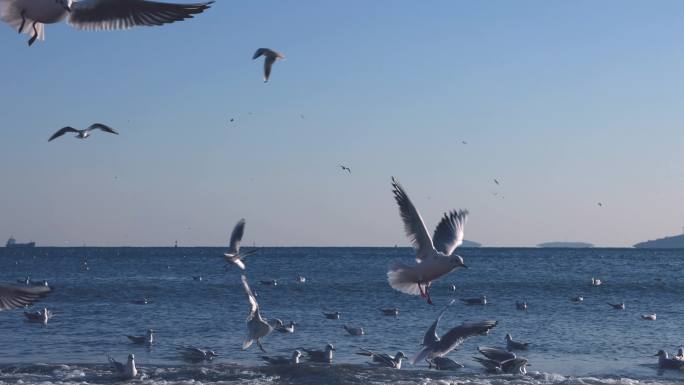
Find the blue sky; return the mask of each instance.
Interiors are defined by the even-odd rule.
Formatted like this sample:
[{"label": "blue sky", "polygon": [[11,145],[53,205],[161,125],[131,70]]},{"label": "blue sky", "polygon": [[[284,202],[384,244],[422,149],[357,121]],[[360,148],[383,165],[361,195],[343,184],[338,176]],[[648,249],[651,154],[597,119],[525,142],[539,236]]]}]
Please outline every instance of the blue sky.
[{"label": "blue sky", "polygon": [[[627,246],[643,240],[680,232],[684,222],[684,130],[684,79],[684,3],[677,1],[430,1],[217,1],[213,8],[194,19],[164,27],[114,32],[82,32],[65,25],[47,25],[46,40],[28,48],[26,40],[4,24],[0,30],[0,44],[3,48],[0,128],[0,236],[32,239],[43,245],[171,245],[175,239],[185,245],[222,245],[238,218],[247,218],[246,242],[261,245],[408,245],[390,189],[390,176],[399,177],[431,230],[446,209],[467,208],[471,211],[465,237],[491,246],[522,246],[557,240],[585,241],[604,246]],[[119,129],[120,137],[97,133],[85,142],[66,137],[47,144],[49,134],[64,126],[85,127],[96,121]],[[261,63],[250,59],[259,46],[282,51],[288,59],[275,65],[270,83],[261,83]],[[337,168],[341,162],[352,168],[352,176]]]}]

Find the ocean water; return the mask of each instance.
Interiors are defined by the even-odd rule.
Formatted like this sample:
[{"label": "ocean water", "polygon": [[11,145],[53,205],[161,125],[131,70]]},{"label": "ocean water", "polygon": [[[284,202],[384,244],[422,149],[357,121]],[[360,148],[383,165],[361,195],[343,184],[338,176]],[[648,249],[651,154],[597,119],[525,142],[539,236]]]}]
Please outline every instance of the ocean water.
[{"label": "ocean water", "polygon": [[[394,260],[412,264],[413,251],[408,248],[264,248],[248,259],[246,275],[256,293],[264,316],[298,323],[295,334],[274,333],[263,341],[269,355],[288,355],[299,347],[320,349],[328,342],[337,347],[334,366],[266,367],[256,346],[242,352],[248,304],[240,285],[241,271],[233,267],[225,271],[221,248],[80,248],[0,249],[0,282],[11,283],[29,274],[35,280],[48,280],[56,291],[34,308],[49,307],[56,315],[47,326],[26,323],[21,310],[0,312],[0,384],[102,384],[118,382],[106,365],[107,353],[120,360],[133,352],[144,375],[133,383],[154,384],[517,384],[684,384],[684,374],[676,371],[658,372],[655,354],[660,348],[672,352],[684,344],[684,250],[653,251],[629,249],[525,249],[487,248],[458,250],[471,269],[458,271],[434,283],[431,290],[436,306],[390,289],[386,281],[386,269]],[[474,337],[448,356],[464,364],[466,368],[449,372],[430,370],[422,363],[399,370],[379,369],[368,365],[368,358],[354,354],[360,346],[379,352],[415,354],[423,335],[439,311],[452,298],[476,297],[484,293],[491,303],[481,308],[455,303],[441,320],[440,333],[465,321],[492,319],[500,321],[488,336]],[[478,346],[504,346],[504,334],[511,333],[515,339],[532,342],[530,350],[519,354],[531,360],[528,376],[489,375],[472,359]],[[175,348],[180,345],[207,346],[221,355],[213,363],[193,364],[182,362]],[[142,335],[148,327],[156,330],[156,341],[151,348],[130,344],[125,334]],[[349,337],[341,325],[364,326],[366,336]],[[341,311],[341,321],[324,319],[322,311]],[[399,307],[398,317],[383,316],[379,308]],[[515,301],[525,299],[530,303],[528,312],[516,311]],[[606,302],[626,301],[626,311],[614,311]],[[640,314],[657,313],[657,322],[640,320]],[[602,287],[590,286],[592,275],[605,281]],[[584,295],[584,304],[572,304],[569,297]],[[262,285],[260,280],[278,279],[277,287]],[[151,303],[137,306],[131,302],[146,297]],[[308,279],[303,285],[294,280],[300,273]],[[456,293],[448,287],[455,283]]]}]

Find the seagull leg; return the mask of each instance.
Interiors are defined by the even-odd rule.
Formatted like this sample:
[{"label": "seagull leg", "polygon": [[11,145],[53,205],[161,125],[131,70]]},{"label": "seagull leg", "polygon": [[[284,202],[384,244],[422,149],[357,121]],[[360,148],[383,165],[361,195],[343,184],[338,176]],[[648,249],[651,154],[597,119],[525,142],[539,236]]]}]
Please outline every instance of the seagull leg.
[{"label": "seagull leg", "polygon": [[21,34],[24,28],[26,20],[25,17],[25,10],[22,10],[21,14],[22,20],[22,22],[18,30],[18,33]]},{"label": "seagull leg", "polygon": [[425,293],[427,298],[427,303],[431,305],[435,305],[434,304],[431,299],[429,292],[429,285],[426,285],[425,289]]},{"label": "seagull leg", "polygon": [[38,37],[38,32],[36,28],[37,21],[34,21],[32,25],[32,26],[34,33],[30,40],[29,39],[28,45],[31,46],[35,42]]},{"label": "seagull leg", "polygon": [[267,352],[262,345],[260,339],[257,339],[256,342],[258,347],[265,353],[267,353]]},{"label": "seagull leg", "polygon": [[418,283],[419,288],[420,292],[420,296],[423,298],[427,297],[426,296],[425,291],[424,291],[422,286],[421,283]]}]

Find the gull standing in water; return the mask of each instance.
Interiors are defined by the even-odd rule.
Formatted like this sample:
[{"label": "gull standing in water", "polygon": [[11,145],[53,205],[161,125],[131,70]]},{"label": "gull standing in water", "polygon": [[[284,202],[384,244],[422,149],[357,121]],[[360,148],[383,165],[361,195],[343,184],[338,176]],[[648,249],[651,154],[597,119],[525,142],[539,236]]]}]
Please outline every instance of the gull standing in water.
[{"label": "gull standing in water", "polygon": [[246,321],[247,323],[248,335],[243,344],[241,349],[245,350],[251,346],[255,342],[260,349],[265,353],[266,352],[261,343],[261,339],[269,334],[275,329],[261,316],[259,306],[254,295],[251,290],[247,281],[247,278],[243,275],[241,278],[244,290],[250,304],[250,311]]},{"label": "gull standing in water", "polygon": [[46,326],[50,319],[54,317],[54,314],[46,308],[43,308],[43,310],[31,313],[32,312],[23,312],[28,322],[41,323]]},{"label": "gull standing in water", "polygon": [[428,303],[432,304],[428,289],[431,282],[449,273],[459,267],[467,267],[460,256],[452,254],[455,249],[463,243],[464,233],[464,227],[468,213],[466,210],[452,211],[444,216],[436,228],[433,237],[431,238],[419,213],[400,184],[392,177],[393,193],[398,204],[406,233],[416,250],[416,257],[417,265],[411,266],[396,263],[387,273],[390,286],[396,290],[413,295],[420,295],[426,299]]},{"label": "gull standing in water", "polygon": [[119,376],[123,379],[131,379],[137,376],[138,372],[135,363],[135,359],[134,354],[130,353],[128,356],[126,364],[123,364],[117,361],[110,356],[107,356],[110,364],[118,376]]},{"label": "gull standing in water", "polygon": [[205,349],[189,346],[181,346],[176,349],[178,349],[183,359],[187,361],[193,362],[210,361],[214,358],[218,356],[213,350]]},{"label": "gull standing in water", "polygon": [[441,337],[437,335],[436,330],[440,320],[448,308],[454,301],[452,300],[440,313],[429,329],[425,333],[422,344],[423,348],[412,358],[411,362],[414,366],[418,361],[426,360],[429,362],[436,357],[443,357],[463,343],[467,339],[474,336],[488,334],[489,330],[497,325],[498,321],[489,320],[475,323],[465,323],[451,329]]},{"label": "gull standing in water", "polygon": [[116,30],[127,29],[138,26],[157,26],[187,19],[208,9],[213,1],[203,3],[187,4],[177,4],[140,0],[0,0],[0,19],[20,32],[32,36],[28,42],[30,47],[38,38],[42,41],[45,37],[44,24],[53,24],[66,20],[69,25],[81,30]]},{"label": "gull standing in water", "polygon": [[528,342],[524,342],[518,341],[513,340],[511,334],[506,334],[505,339],[507,345],[507,349],[510,351],[515,350],[524,350],[528,349],[529,344]]},{"label": "gull standing in water", "polygon": [[331,313],[327,313],[323,312],[323,314],[327,319],[338,320],[340,319],[341,313],[336,311],[336,312]]},{"label": "gull standing in water", "polygon": [[291,357],[286,357],[282,356],[276,357],[260,356],[264,361],[271,365],[296,365],[300,363],[300,359],[302,354],[299,350],[295,350]]},{"label": "gull standing in water", "polygon": [[361,336],[365,335],[364,329],[361,327],[351,327],[347,325],[343,325],[343,328],[352,336]]},{"label": "gull standing in water", "polygon": [[152,329],[148,329],[145,336],[137,336],[127,335],[126,337],[132,342],[136,344],[142,344],[151,345],[154,341],[154,330]]},{"label": "gull standing in water", "polygon": [[523,301],[521,302],[516,301],[516,307],[518,310],[525,311],[528,309],[528,305],[527,301]]},{"label": "gull standing in water", "polygon": [[623,302],[616,304],[609,303],[607,304],[613,308],[613,309],[620,310],[625,310],[625,306],[624,302]]},{"label": "gull standing in water", "polygon": [[656,313],[651,313],[653,314],[646,314],[641,316],[642,319],[647,320],[655,321],[657,318]]},{"label": "gull standing in water", "polygon": [[265,56],[264,65],[264,83],[268,82],[273,65],[277,59],[286,59],[282,54],[267,48],[259,48],[254,54],[252,59],[255,60],[261,56]]},{"label": "gull standing in water", "polygon": [[233,230],[231,234],[229,249],[224,255],[225,259],[229,262],[233,263],[244,271],[245,267],[244,263],[241,259],[257,251],[255,249],[245,253],[240,253],[240,245],[244,232],[245,225],[246,223],[244,218],[238,221]]},{"label": "gull standing in water", "polygon": [[48,142],[62,136],[67,133],[72,132],[78,134],[74,137],[81,139],[85,139],[91,136],[90,132],[96,129],[98,129],[104,132],[110,133],[118,135],[118,132],[111,128],[103,124],[96,123],[83,130],[79,130],[68,126],[61,129],[56,132],[49,138]]},{"label": "gull standing in water", "polygon": [[333,352],[336,350],[332,344],[327,344],[323,351],[314,350],[302,349],[309,357],[310,361],[315,362],[332,363],[333,359]]},{"label": "gull standing in water", "polygon": [[45,286],[20,287],[0,285],[0,311],[21,308],[33,304],[46,296],[53,290],[49,287]]},{"label": "gull standing in water", "polygon": [[401,369],[403,359],[407,358],[404,353],[400,351],[393,357],[386,353],[378,354],[364,348],[360,348],[360,351],[355,354],[371,357],[373,363],[379,364],[386,367],[397,369]]},{"label": "gull standing in water", "polygon": [[481,347],[477,350],[487,358],[476,357],[472,357],[489,371],[498,373],[521,374],[527,374],[526,366],[528,366],[528,360],[524,358],[518,358],[515,354],[499,349],[493,348]]}]

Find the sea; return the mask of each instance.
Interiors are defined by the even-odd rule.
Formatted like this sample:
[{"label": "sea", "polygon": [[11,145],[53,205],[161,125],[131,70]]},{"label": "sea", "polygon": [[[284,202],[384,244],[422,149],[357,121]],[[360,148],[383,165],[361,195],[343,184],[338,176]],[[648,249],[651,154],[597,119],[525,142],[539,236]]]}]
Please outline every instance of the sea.
[{"label": "sea", "polygon": [[[684,344],[684,250],[493,248],[458,248],[469,269],[458,270],[431,285],[434,306],[419,298],[390,289],[385,274],[393,262],[414,263],[411,248],[261,248],[247,259],[245,272],[222,261],[223,248],[113,248],[79,247],[65,248],[0,249],[0,283],[15,283],[27,276],[35,280],[47,280],[55,292],[26,311],[48,308],[56,314],[47,325],[26,322],[22,310],[0,311],[0,384],[100,384],[121,383],[107,364],[107,354],[123,362],[133,352],[142,376],[123,382],[141,384],[350,384],[595,385],[684,384],[684,371],[658,371],[656,353],[660,348],[672,353]],[[455,371],[437,371],[419,363],[396,370],[370,365],[368,357],[355,354],[361,348],[393,354],[400,350],[410,357],[417,352],[425,331],[452,297],[457,299],[440,322],[439,334],[464,322],[491,320],[499,322],[490,334],[471,338],[447,356],[466,366]],[[528,375],[489,374],[473,359],[479,346],[505,347],[505,333],[531,344],[528,351],[516,352],[529,360]],[[264,339],[265,354],[255,346],[242,350],[249,306],[239,279],[244,273],[256,294],[263,317],[296,322],[294,334],[274,333]],[[329,342],[336,347],[333,365],[310,364],[275,367],[266,365],[261,356],[290,356],[295,348],[322,349]],[[189,345],[214,349],[219,356],[211,363],[183,362],[177,347]],[[149,347],[131,343],[125,335],[143,335],[148,328],[156,330],[156,341]],[[487,306],[466,306],[460,299],[483,296],[489,298]],[[342,327],[346,325],[364,327],[365,336],[349,336]],[[398,307],[399,316],[383,316],[380,308]],[[341,320],[327,320],[322,313],[340,311]],[[516,310],[515,302],[525,300],[530,304],[527,311]],[[625,301],[626,311],[615,310],[607,304]],[[641,320],[641,314],[657,313],[657,321]],[[603,286],[591,286],[591,277],[601,278]],[[576,305],[570,298],[582,294],[584,302]],[[260,283],[276,279],[278,286]],[[305,284],[296,280],[300,275],[306,278]],[[146,297],[148,304],[135,304]]]}]

